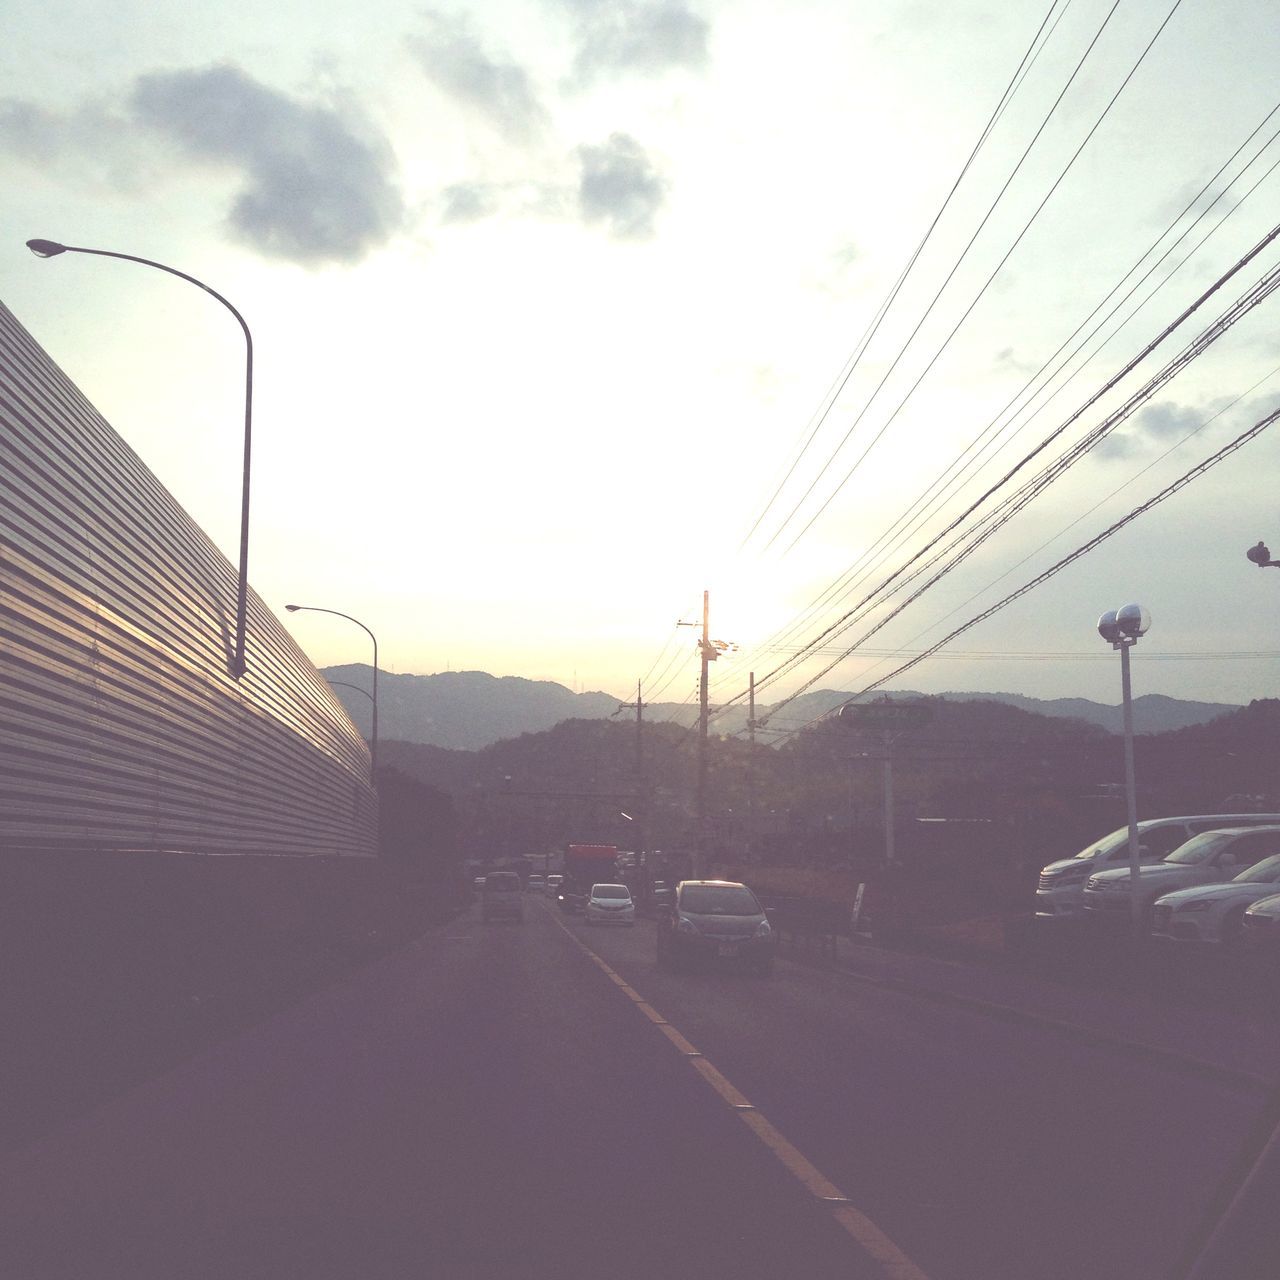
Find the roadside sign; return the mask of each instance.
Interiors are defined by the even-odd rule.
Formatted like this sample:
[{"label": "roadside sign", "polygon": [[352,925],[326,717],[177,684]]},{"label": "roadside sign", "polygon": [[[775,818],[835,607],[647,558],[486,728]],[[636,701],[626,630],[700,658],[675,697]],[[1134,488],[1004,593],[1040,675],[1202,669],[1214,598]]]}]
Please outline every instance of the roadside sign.
[{"label": "roadside sign", "polygon": [[882,699],[874,702],[864,703],[848,703],[840,708],[838,715],[842,723],[853,729],[905,730],[921,726],[933,718],[934,709],[930,702]]}]

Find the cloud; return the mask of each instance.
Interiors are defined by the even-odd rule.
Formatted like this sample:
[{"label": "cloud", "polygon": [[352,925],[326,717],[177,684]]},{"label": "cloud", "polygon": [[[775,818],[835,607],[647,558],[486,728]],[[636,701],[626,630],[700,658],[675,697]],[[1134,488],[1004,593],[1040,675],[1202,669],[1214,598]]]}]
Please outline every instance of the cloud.
[{"label": "cloud", "polygon": [[1161,402],[1144,407],[1126,427],[1114,430],[1091,451],[1094,455],[1105,460],[1126,459],[1140,454],[1153,447],[1184,437],[1205,423],[1213,411],[1209,409],[1181,406],[1171,402]]},{"label": "cloud", "polygon": [[396,180],[396,163],[388,145],[348,106],[306,104],[261,84],[233,65],[216,65],[209,68],[152,73],[137,78],[129,101],[139,123],[171,141],[195,161],[238,169],[244,183],[227,217],[235,236],[262,254],[307,265],[357,261],[389,239],[404,223],[405,211]]},{"label": "cloud", "polygon": [[145,147],[128,119],[105,100],[88,100],[65,114],[28,101],[0,98],[0,148],[36,167],[46,177],[63,165],[73,170],[77,182],[99,184],[115,191],[135,190],[148,181]]},{"label": "cloud", "polygon": [[491,184],[481,183],[457,183],[446,188],[440,193],[444,206],[440,220],[445,224],[470,224],[490,216],[499,211],[502,193]]},{"label": "cloud", "polygon": [[406,36],[407,44],[430,81],[461,104],[479,113],[507,139],[519,143],[531,141],[546,129],[550,118],[527,71],[517,63],[495,61],[484,51],[465,19],[429,11],[424,16],[428,28],[425,34]]},{"label": "cloud", "polygon": [[589,225],[603,224],[612,236],[619,239],[644,239],[653,235],[655,218],[665,200],[668,184],[639,143],[630,135],[614,132],[607,141],[597,146],[583,145],[576,152],[581,168],[577,205],[583,221]]},{"label": "cloud", "polygon": [[682,0],[561,0],[574,17],[577,48],[573,69],[578,80],[586,83],[617,72],[656,74],[679,69],[700,71],[708,64],[709,25]]}]

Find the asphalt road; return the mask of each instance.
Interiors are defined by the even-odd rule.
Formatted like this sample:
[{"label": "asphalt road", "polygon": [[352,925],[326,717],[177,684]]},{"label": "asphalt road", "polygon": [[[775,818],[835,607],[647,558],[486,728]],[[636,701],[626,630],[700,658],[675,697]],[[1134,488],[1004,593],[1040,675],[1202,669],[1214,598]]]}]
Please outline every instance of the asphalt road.
[{"label": "asphalt road", "polygon": [[855,982],[840,974],[781,961],[770,980],[729,973],[673,975],[654,967],[652,925],[591,929],[530,898],[525,924],[480,924],[475,912],[0,1162],[0,1275],[18,1278],[280,1277],[599,1278],[884,1277],[902,1280],[1143,1280],[1163,1276],[1262,1100],[1238,1081],[1023,1023]]}]

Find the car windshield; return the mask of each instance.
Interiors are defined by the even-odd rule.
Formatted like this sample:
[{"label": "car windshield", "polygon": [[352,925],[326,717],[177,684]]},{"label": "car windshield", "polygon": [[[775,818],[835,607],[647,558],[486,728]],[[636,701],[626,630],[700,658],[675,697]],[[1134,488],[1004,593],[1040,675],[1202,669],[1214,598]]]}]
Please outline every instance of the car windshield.
[{"label": "car windshield", "polygon": [[1263,860],[1234,878],[1234,883],[1275,883],[1280,882],[1280,855],[1274,855]]},{"label": "car windshield", "polygon": [[624,885],[607,884],[594,886],[592,890],[592,896],[598,899],[630,899],[630,890]]},{"label": "car windshield", "polygon": [[1122,828],[1085,848],[1073,857],[1078,860],[1091,860],[1096,858],[1108,856],[1127,843],[1128,837],[1127,828]]},{"label": "car windshield", "polygon": [[1220,850],[1237,837],[1233,835],[1217,832],[1209,832],[1191,838],[1162,861],[1168,863],[1190,865],[1200,864],[1210,859]]},{"label": "car windshield", "polygon": [[693,914],[750,916],[761,914],[761,907],[752,892],[743,885],[689,885],[683,889],[680,899],[680,909]]}]

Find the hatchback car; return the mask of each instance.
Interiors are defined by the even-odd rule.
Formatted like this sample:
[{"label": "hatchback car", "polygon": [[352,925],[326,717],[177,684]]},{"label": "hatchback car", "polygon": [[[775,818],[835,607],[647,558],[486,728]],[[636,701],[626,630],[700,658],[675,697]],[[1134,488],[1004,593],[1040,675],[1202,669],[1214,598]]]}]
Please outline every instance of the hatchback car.
[{"label": "hatchback car", "polygon": [[657,933],[657,963],[664,967],[708,966],[716,964],[740,965],[764,976],[772,971],[776,942],[775,934],[758,900],[748,887],[740,883],[724,881],[683,881],[675,887],[673,904],[659,913]]},{"label": "hatchback car", "polygon": [[585,901],[584,910],[585,923],[621,924],[635,925],[635,907],[628,885],[613,883],[602,883],[593,885]]},{"label": "hatchback car", "polygon": [[557,895],[559,890],[563,882],[564,877],[558,873],[553,873],[546,876],[546,893],[554,899]]},{"label": "hatchback car", "polygon": [[542,893],[545,889],[545,884],[543,875],[538,873],[530,873],[526,886],[526,891],[531,892]]},{"label": "hatchback car", "polygon": [[481,892],[481,917],[484,922],[501,918],[513,919],[519,922],[523,921],[523,906],[522,887],[519,875],[514,872],[491,872],[485,879]]}]

